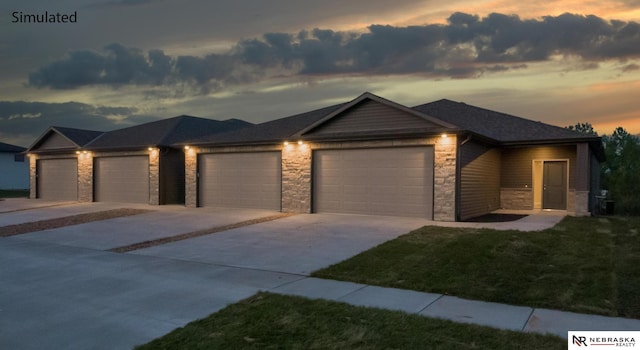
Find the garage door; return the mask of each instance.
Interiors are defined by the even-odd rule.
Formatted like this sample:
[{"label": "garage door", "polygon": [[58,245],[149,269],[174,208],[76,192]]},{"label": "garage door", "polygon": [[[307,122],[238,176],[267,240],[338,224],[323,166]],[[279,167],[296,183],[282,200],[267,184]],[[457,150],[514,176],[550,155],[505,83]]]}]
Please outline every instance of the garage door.
[{"label": "garage door", "polygon": [[249,153],[203,154],[199,156],[199,206],[250,208],[281,210],[281,152],[256,152]]},{"label": "garage door", "polygon": [[37,160],[37,197],[48,200],[77,200],[78,194],[77,165],[77,159],[71,158],[69,159],[45,159]]},{"label": "garage door", "polygon": [[147,156],[133,156],[129,157],[109,157],[95,158],[94,163],[94,184],[95,188],[94,199],[96,201],[137,203],[149,203],[149,161]]},{"label": "garage door", "polygon": [[429,147],[358,149],[344,150],[321,150],[314,152],[314,193],[314,211],[319,212],[401,216],[432,218],[433,196],[433,149]]}]

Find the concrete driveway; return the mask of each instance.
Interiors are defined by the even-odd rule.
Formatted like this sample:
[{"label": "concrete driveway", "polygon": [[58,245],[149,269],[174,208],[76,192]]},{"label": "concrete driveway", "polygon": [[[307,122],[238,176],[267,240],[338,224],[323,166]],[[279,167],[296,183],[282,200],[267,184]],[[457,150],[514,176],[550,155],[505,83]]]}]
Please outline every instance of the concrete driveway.
[{"label": "concrete driveway", "polygon": [[[312,270],[330,265],[430,222],[421,219],[339,215],[299,215],[123,254],[108,252],[103,249],[156,237],[182,233],[204,226],[216,226],[270,213],[257,211],[194,210],[160,207],[156,212],[10,237],[0,239],[0,349],[127,349],[160,336],[195,319],[201,318],[260,290],[272,289],[301,279]],[[43,212],[33,217],[56,217],[51,211],[61,207],[33,209]],[[10,216],[25,212],[0,213],[0,220],[11,221]],[[93,204],[78,205],[79,210],[91,210]]]}]

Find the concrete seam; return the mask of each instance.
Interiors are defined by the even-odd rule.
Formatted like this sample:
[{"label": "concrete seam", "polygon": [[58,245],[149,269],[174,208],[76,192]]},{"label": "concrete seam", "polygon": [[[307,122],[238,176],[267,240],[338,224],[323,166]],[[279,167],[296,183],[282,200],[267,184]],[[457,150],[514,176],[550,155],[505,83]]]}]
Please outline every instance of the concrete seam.
[{"label": "concrete seam", "polygon": [[531,311],[526,321],[521,329],[522,332],[525,332],[525,330],[532,317],[534,312],[535,312],[535,308],[531,308]]},{"label": "concrete seam", "polygon": [[[350,295],[366,288],[370,286],[365,284],[361,287],[346,294],[336,299],[336,300],[340,300]],[[331,280],[334,281],[336,280]]]},{"label": "concrete seam", "polygon": [[440,296],[431,302],[429,303],[424,307],[415,313],[419,313],[418,314],[424,311],[429,307],[439,300],[444,297],[444,294],[441,294]]}]

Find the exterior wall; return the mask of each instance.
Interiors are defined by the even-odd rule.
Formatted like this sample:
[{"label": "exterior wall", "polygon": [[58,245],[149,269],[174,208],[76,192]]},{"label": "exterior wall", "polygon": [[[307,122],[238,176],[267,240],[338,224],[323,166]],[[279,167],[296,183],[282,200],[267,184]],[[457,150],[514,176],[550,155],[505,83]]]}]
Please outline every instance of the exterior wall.
[{"label": "exterior wall", "polygon": [[93,157],[91,152],[78,154],[78,200],[81,202],[93,202]]},{"label": "exterior wall", "polygon": [[522,189],[500,188],[500,204],[501,208],[505,209],[520,210],[533,210],[533,190],[524,188]]},{"label": "exterior wall", "polygon": [[29,160],[25,157],[23,162],[15,162],[15,153],[0,153],[0,167],[2,170],[2,174],[0,177],[0,189],[25,189],[29,188]]},{"label": "exterior wall", "polygon": [[312,200],[311,174],[312,168],[312,151],[324,149],[394,147],[411,146],[434,146],[434,210],[433,219],[440,221],[455,221],[456,193],[456,136],[450,136],[446,138],[438,137],[419,139],[343,142],[304,143],[300,145],[294,142],[286,146],[281,145],[238,147],[200,148],[191,147],[186,151],[185,162],[185,189],[186,205],[190,207],[197,207],[197,154],[206,153],[229,152],[252,152],[281,150],[282,154],[282,212],[310,213]]},{"label": "exterior wall", "polygon": [[185,155],[181,150],[173,149],[166,149],[161,152],[160,160],[160,204],[185,204]]},{"label": "exterior wall", "polygon": [[500,208],[501,199],[500,188],[500,151],[478,143],[470,142],[460,146],[460,170],[459,219],[464,220],[483,215]]}]

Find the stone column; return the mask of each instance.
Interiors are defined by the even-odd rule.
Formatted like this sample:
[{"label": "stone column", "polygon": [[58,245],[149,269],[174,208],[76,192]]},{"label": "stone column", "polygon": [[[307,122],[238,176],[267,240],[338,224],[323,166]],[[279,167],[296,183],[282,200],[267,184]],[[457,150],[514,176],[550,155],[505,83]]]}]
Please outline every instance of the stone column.
[{"label": "stone column", "polygon": [[83,152],[78,154],[78,201],[83,202],[93,202],[93,154],[90,152],[85,153]]},{"label": "stone column", "polygon": [[37,162],[37,155],[33,154],[29,154],[28,156],[29,160],[30,176],[30,193],[29,198],[32,199],[36,199],[37,197],[37,170],[36,166]]},{"label": "stone column", "polygon": [[198,180],[197,175],[197,150],[192,147],[187,148],[189,149],[185,149],[185,207],[197,207],[197,184]]},{"label": "stone column", "polygon": [[159,149],[155,148],[151,148],[149,152],[149,184],[150,188],[149,191],[150,195],[149,202],[150,205],[159,205],[159,160]]},{"label": "stone column", "polygon": [[456,173],[456,149],[457,141],[456,136],[449,136],[445,138],[439,138],[434,145],[434,221],[455,221]]},{"label": "stone column", "polygon": [[282,212],[303,213],[311,213],[311,157],[312,153],[311,146],[306,143],[299,144],[294,141],[289,144],[284,146],[282,150]]}]

